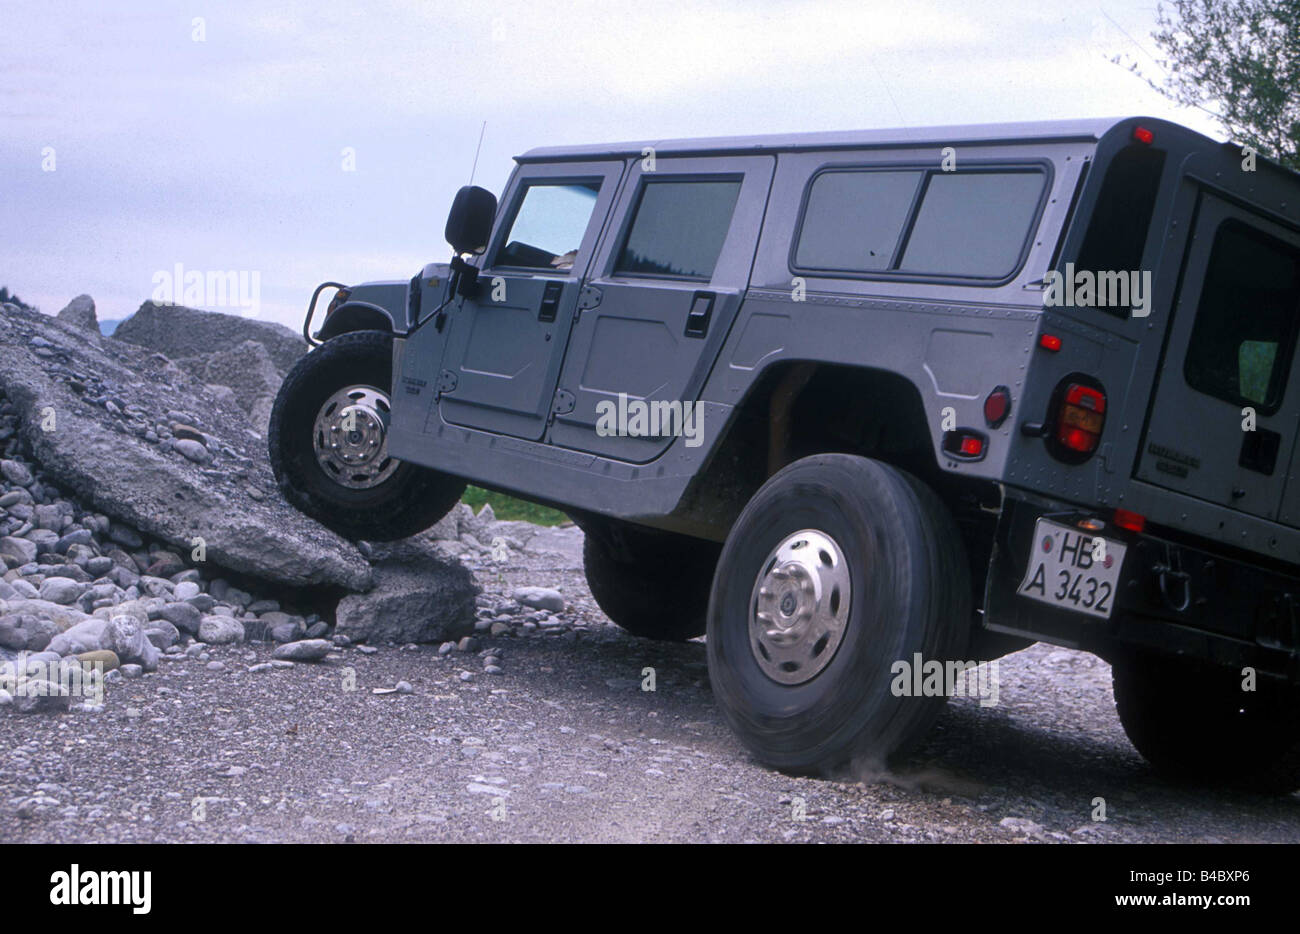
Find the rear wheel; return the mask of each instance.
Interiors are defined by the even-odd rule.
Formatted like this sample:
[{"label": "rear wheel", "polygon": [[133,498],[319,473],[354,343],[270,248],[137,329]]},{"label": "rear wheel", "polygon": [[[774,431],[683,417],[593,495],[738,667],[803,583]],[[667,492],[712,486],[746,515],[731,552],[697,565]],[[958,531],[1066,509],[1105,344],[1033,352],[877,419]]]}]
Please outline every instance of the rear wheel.
[{"label": "rear wheel", "polygon": [[1222,785],[1271,794],[1287,794],[1300,788],[1300,692],[1293,687],[1260,680],[1253,691],[1244,691],[1242,674],[1230,669],[1204,667],[1166,656],[1142,655],[1115,661],[1112,672],[1117,712],[1133,746],[1162,774],[1173,781],[1210,785]]},{"label": "rear wheel", "polygon": [[665,641],[684,641],[704,634],[710,587],[719,549],[717,544],[676,534],[639,529],[625,524],[594,525],[584,522],[584,567],[589,589],[603,612],[616,624],[635,636]]},{"label": "rear wheel", "polygon": [[850,762],[879,764],[901,757],[927,732],[946,700],[946,695],[916,697],[897,689],[899,663],[957,660],[968,644],[970,611],[969,574],[960,539],[946,508],[927,487],[893,467],[861,457],[833,454],[804,458],[776,473],[755,495],[732,528],[720,558],[709,607],[707,646],[713,693],[725,717],[754,755],[766,764],[796,773],[823,773]]},{"label": "rear wheel", "polygon": [[282,384],[271,414],[268,443],[272,469],[285,498],[301,511],[347,538],[382,541],[405,538],[429,527],[445,515],[461,497],[466,483],[453,477],[390,457],[386,448],[391,415],[392,335],[378,331],[359,331],[336,336],[299,360]]}]

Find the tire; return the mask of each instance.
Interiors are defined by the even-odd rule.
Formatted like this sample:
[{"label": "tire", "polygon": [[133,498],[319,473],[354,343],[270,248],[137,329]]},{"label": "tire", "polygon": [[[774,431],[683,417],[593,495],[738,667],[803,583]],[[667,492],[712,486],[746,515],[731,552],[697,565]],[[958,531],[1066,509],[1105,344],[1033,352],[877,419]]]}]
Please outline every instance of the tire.
[{"label": "tire", "polygon": [[[866,458],[827,453],[798,460],[772,476],[745,507],[726,540],[713,586],[708,617],[708,662],[714,696],[726,720],[757,759],[770,766],[796,774],[828,774],[845,765],[876,767],[900,761],[929,730],[947,698],[898,696],[891,690],[896,662],[959,660],[969,641],[971,612],[969,570],[960,538],[947,509],[929,488],[897,469]],[[841,635],[824,643],[813,628],[788,651],[769,637],[776,627],[756,620],[751,641],[751,614],[766,606],[769,620],[787,612],[791,593],[798,608],[843,615]],[[802,601],[798,560],[812,563],[822,583],[814,604]],[[794,567],[797,573],[778,579],[775,572]],[[810,557],[809,543],[818,547],[818,558]]]},{"label": "tire", "polygon": [[1268,794],[1287,794],[1300,789],[1300,690],[1261,679],[1253,692],[1242,691],[1242,674],[1232,669],[1206,667],[1166,656],[1142,655],[1116,661],[1111,670],[1117,709],[1123,727],[1134,747],[1161,775],[1177,783],[1227,787]]},{"label": "tire", "polygon": [[[272,471],[285,498],[297,509],[350,540],[387,541],[404,538],[428,528],[449,512],[464,492],[465,482],[432,470],[385,457],[392,368],[392,335],[367,329],[337,336],[301,358],[285,378],[273,406],[267,438]],[[317,453],[318,417],[323,417],[326,404],[345,390],[356,387],[360,419],[354,413],[351,423],[370,430],[364,436],[376,441],[376,455],[357,470],[378,469],[376,477],[361,480],[365,473],[352,474],[352,487],[344,479],[352,468],[327,467]],[[335,415],[348,410],[335,407]]]},{"label": "tire", "polygon": [[711,584],[719,548],[716,544],[671,533],[644,532],[628,526],[609,526],[598,529],[586,526],[583,553],[584,567],[589,589],[603,612],[618,626],[633,635],[654,640],[679,642],[704,635]]}]

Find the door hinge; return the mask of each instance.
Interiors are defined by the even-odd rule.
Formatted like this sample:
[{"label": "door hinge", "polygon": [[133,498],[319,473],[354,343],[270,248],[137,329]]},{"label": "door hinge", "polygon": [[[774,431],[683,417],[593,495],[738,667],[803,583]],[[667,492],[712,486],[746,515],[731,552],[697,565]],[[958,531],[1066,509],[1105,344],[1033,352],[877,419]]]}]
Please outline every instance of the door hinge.
[{"label": "door hinge", "polygon": [[552,415],[560,415],[567,414],[573,411],[576,403],[576,399],[573,393],[563,389],[558,389],[555,394],[552,407]]},{"label": "door hinge", "polygon": [[453,392],[457,387],[458,383],[458,379],[455,373],[445,369],[440,372],[437,386],[438,394],[443,394]]},{"label": "door hinge", "polygon": [[579,311],[588,310],[599,306],[603,297],[600,289],[590,286],[583,286],[580,292],[577,306]]}]

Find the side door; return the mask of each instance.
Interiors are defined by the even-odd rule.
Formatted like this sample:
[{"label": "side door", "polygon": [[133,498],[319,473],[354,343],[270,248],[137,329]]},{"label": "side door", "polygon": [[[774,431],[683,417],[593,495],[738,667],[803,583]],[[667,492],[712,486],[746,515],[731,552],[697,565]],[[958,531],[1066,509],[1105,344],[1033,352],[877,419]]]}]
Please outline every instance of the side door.
[{"label": "side door", "polygon": [[1164,360],[1142,445],[1137,474],[1141,480],[1263,518],[1278,519],[1300,416],[1300,380],[1295,378],[1295,350],[1300,322],[1300,235],[1205,191],[1201,196],[1187,253]]},{"label": "side door", "polygon": [[533,440],[544,434],[582,281],[615,197],[624,166],[622,161],[521,166],[510,183],[479,277],[479,293],[472,299],[458,300],[449,310],[449,330],[439,380],[441,417],[448,422]]},{"label": "side door", "polygon": [[[685,403],[694,403],[741,304],[748,284],[775,164],[775,156],[658,158],[649,169],[644,159],[634,164],[592,268],[561,375],[555,420],[550,439],[553,444],[632,462],[646,462],[663,452],[681,432],[691,445],[704,443],[698,432],[709,428],[686,420]],[[610,432],[610,413],[629,412],[623,424],[634,433]],[[656,413],[638,425],[635,406],[630,402]]]}]

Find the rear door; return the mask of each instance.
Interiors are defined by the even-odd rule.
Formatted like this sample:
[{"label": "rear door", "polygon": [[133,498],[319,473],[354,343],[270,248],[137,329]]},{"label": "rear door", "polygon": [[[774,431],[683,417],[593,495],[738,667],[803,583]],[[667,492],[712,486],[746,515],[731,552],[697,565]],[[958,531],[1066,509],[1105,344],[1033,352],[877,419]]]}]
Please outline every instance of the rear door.
[{"label": "rear door", "polygon": [[625,164],[620,161],[521,166],[506,193],[503,210],[479,276],[479,294],[450,307],[449,330],[440,377],[440,415],[449,422],[537,441],[544,433],[581,284],[614,198]]},{"label": "rear door", "polygon": [[1278,519],[1300,418],[1300,379],[1295,378],[1295,350],[1300,317],[1300,235],[1206,192],[1202,193],[1175,308],[1166,357],[1157,386],[1139,461],[1139,479],[1262,518]]},{"label": "rear door", "polygon": [[[700,158],[657,158],[651,168],[644,159],[634,164],[589,279],[562,373],[551,443],[632,462],[644,462],[660,454],[672,442],[680,405],[695,402],[747,288],[775,163],[775,156],[718,157]],[[621,412],[634,403],[626,424],[639,434],[608,432],[609,423],[599,426],[602,402]],[[656,406],[659,434],[644,433],[635,424],[635,405]],[[704,443],[699,434],[686,443]]]}]

